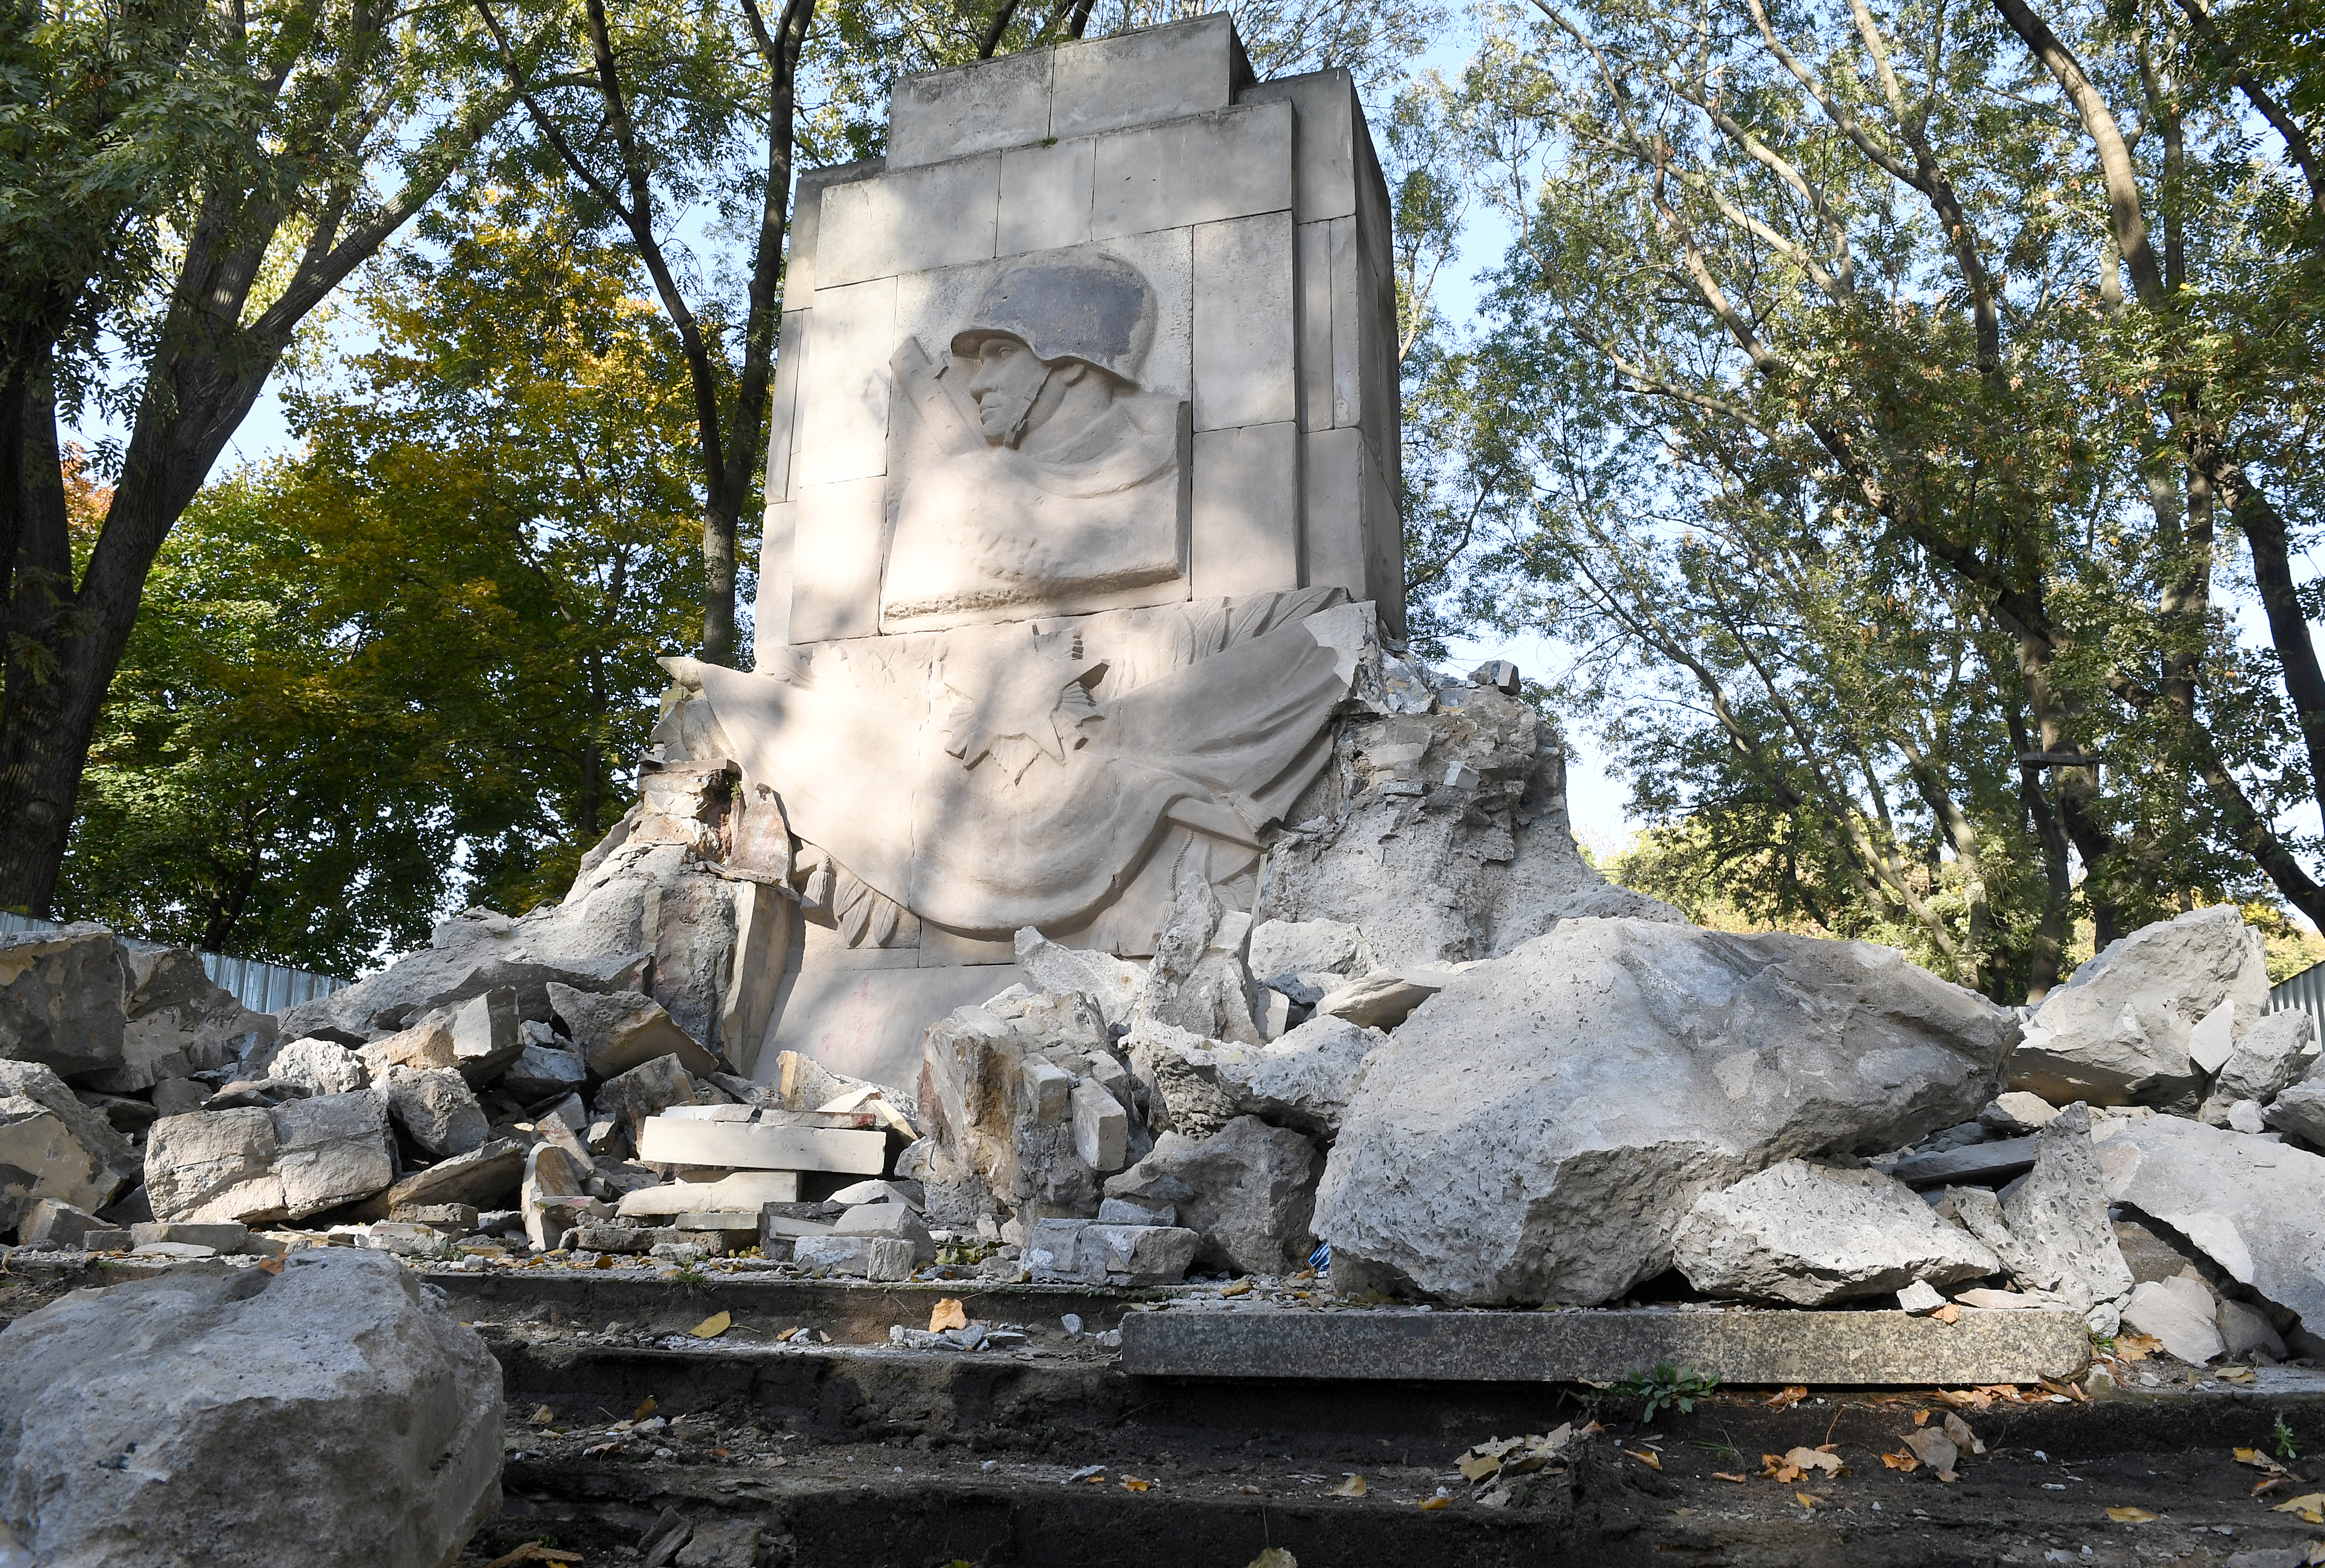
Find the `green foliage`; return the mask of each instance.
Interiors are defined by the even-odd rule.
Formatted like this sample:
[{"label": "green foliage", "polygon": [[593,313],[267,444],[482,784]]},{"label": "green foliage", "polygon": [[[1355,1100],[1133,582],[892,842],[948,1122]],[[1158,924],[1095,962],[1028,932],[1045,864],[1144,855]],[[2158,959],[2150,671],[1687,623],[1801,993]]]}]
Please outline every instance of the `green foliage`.
[{"label": "green foliage", "polygon": [[376,346],[290,401],[310,445],[302,458],[248,468],[208,488],[165,546],[107,705],[60,894],[62,908],[148,935],[342,973],[423,940],[432,921],[469,901],[520,909],[562,893],[581,853],[620,815],[664,677],[653,659],[682,646],[699,582],[686,448],[690,413],[668,334],[635,291],[635,265],[622,251],[575,233],[560,210],[504,192],[430,225],[427,245],[399,253],[360,293]]},{"label": "green foliage", "polygon": [[2299,1453],[2294,1433],[2280,1416],[2275,1421],[2270,1437],[2271,1447],[2276,1457],[2283,1461],[2290,1461],[2298,1457]]},{"label": "green foliage", "polygon": [[1686,1369],[1675,1369],[1670,1361],[1659,1361],[1650,1371],[1634,1371],[1612,1385],[1609,1391],[1622,1397],[1642,1399],[1643,1405],[1639,1419],[1643,1424],[1653,1420],[1659,1410],[1671,1407],[1682,1414],[1690,1413],[1696,1401],[1711,1394],[1720,1382],[1717,1375],[1700,1374]]}]

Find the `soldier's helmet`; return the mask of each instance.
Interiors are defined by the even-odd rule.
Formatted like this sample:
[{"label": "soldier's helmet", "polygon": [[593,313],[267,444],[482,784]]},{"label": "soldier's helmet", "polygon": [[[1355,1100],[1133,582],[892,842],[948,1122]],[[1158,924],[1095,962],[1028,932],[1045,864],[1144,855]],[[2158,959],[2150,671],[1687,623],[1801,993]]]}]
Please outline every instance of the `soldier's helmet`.
[{"label": "soldier's helmet", "polygon": [[1026,260],[1005,271],[987,287],[950,344],[954,355],[973,358],[983,340],[997,335],[1018,338],[1045,364],[1070,359],[1089,364],[1134,389],[1155,328],[1156,307],[1153,291],[1136,269],[1116,257],[1093,251]]}]

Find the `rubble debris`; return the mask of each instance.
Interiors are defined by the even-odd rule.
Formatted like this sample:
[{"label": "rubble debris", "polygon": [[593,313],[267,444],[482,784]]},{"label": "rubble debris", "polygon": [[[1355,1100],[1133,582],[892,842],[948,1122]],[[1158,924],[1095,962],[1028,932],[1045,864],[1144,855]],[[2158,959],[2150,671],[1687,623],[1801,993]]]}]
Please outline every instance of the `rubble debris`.
[{"label": "rubble debris", "polygon": [[2267,1106],[2264,1114],[2265,1128],[2297,1139],[2315,1148],[2325,1148],[2325,1057],[2320,1057],[2303,1078],[2279,1093]]},{"label": "rubble debris", "polygon": [[51,1067],[37,1062],[0,1060],[0,1230],[15,1224],[23,1207],[36,1199],[52,1199],[94,1212],[108,1204],[137,1164],[133,1146],[100,1114],[81,1104]]},{"label": "rubble debris", "polygon": [[1065,948],[1030,927],[1017,931],[1014,940],[1018,965],[1040,992],[1060,995],[1079,994],[1089,1000],[1107,1026],[1127,1025],[1146,986],[1147,967],[1097,951]]},{"label": "rubble debris", "polygon": [[2078,1102],[2057,1113],[2035,1138],[2038,1155],[2027,1176],[1999,1200],[1978,1188],[1957,1193],[1957,1212],[1963,1223],[1993,1248],[2015,1282],[2025,1289],[2051,1291],[2086,1313],[2100,1303],[2120,1301],[2134,1281],[2108,1220],[2108,1194],[2091,1135],[2091,1112]]},{"label": "rubble debris", "polygon": [[[2305,1055],[2312,1042],[2313,1024],[2307,1011],[2295,1008],[2263,1016],[2237,1042],[2218,1069],[2198,1115],[2200,1119],[2214,1126],[2228,1125],[2231,1110],[2239,1102],[2252,1102],[2256,1112],[2298,1079],[2308,1064]],[[2239,1130],[2258,1132],[2258,1126]]]},{"label": "rubble debris", "polygon": [[[1094,1003],[1079,992],[1061,995],[1016,986],[977,1006],[959,1009],[927,1031],[919,1098],[935,1144],[928,1158],[930,1217],[941,1225],[972,1227],[977,1217],[1005,1210],[1032,1220],[1052,1214],[1084,1215],[1096,1206],[1098,1175],[1079,1148],[1072,1093],[1080,1079],[1120,1102],[1128,1092],[1128,1070],[1116,1055],[1110,1031]],[[1125,1154],[1129,1154],[1128,1115],[1125,1115]]]},{"label": "rubble debris", "polygon": [[534,1040],[529,1041],[502,1079],[503,1086],[523,1101],[533,1102],[584,1088],[588,1075],[588,1065],[579,1055],[560,1047]]},{"label": "rubble debris", "polygon": [[2325,1158],[2274,1140],[2172,1115],[2100,1122],[2096,1145],[2109,1198],[2172,1226],[2230,1277],[2311,1324],[2325,1324],[2325,1282],[2311,1264],[2315,1215],[2325,1212]]},{"label": "rubble debris", "polygon": [[76,923],[56,933],[10,933],[0,936],[0,1057],[45,1065],[60,1075],[81,1075],[121,1066],[130,973],[125,952],[107,927]]},{"label": "rubble debris", "polygon": [[2037,1154],[2037,1140],[2031,1135],[1913,1153],[1896,1162],[1890,1173],[1909,1185],[1922,1187],[1965,1183],[1989,1182],[2013,1176],[2032,1168]]},{"label": "rubble debris", "polygon": [[2076,970],[2070,981],[2049,993],[2027,1024],[2025,1037],[2005,1065],[2010,1088],[2034,1093],[2056,1105],[2080,1100],[2095,1106],[2136,1103],[2167,1106],[2191,1099],[2200,1088],[2203,1073],[2189,1052],[2195,1028],[2226,1003],[2235,1010],[2215,1025],[2240,1035],[2262,1018],[2268,998],[2265,951],[2259,934],[2247,927],[2234,907],[2221,906],[2197,910],[2134,931]]},{"label": "rubble debris", "polygon": [[718,1070],[718,1062],[657,1002],[635,992],[588,992],[551,981],[546,987],[552,1009],[592,1074],[607,1079],[657,1058],[673,1056],[687,1071],[705,1076]]},{"label": "rubble debris", "polygon": [[886,1167],[886,1136],[883,1130],[811,1126],[769,1120],[795,1114],[734,1107],[741,1118],[712,1120],[665,1114],[648,1117],[638,1126],[638,1158],[647,1161],[694,1167],[755,1170],[836,1172],[876,1175]]},{"label": "rubble debris", "polygon": [[667,1055],[641,1064],[605,1080],[592,1100],[598,1116],[614,1120],[627,1132],[635,1148],[644,1123],[650,1118],[675,1106],[726,1102],[726,1097],[691,1076],[675,1055]]},{"label": "rubble debris", "polygon": [[793,1244],[793,1260],[803,1267],[825,1268],[835,1274],[859,1276],[874,1281],[903,1280],[911,1277],[915,1259],[912,1243],[889,1236],[834,1235],[800,1237]]},{"label": "rubble debris", "polygon": [[1794,1159],[1781,1162],[1733,1185],[1699,1197],[1678,1224],[1672,1241],[1674,1264],[1696,1288],[1708,1294],[1817,1306],[1852,1297],[1894,1293],[1915,1280],[1950,1286],[1995,1273],[2000,1266],[1993,1252],[1974,1236],[1938,1217],[1909,1187],[1876,1171],[1833,1169]]},{"label": "rubble debris", "polygon": [[1440,991],[1455,971],[1432,971],[1413,968],[1400,971],[1384,968],[1372,971],[1323,995],[1314,1005],[1319,1017],[1334,1017],[1363,1028],[1391,1030],[1403,1022],[1420,1004]]},{"label": "rubble debris", "polygon": [[264,1078],[301,1086],[316,1094],[350,1093],[368,1087],[373,1076],[363,1058],[341,1043],[312,1037],[304,1037],[255,1053],[242,1060],[245,1076]]},{"label": "rubble debris", "polygon": [[1201,1141],[1166,1132],[1144,1160],[1105,1183],[1106,1196],[1155,1206],[1168,1204],[1177,1220],[1200,1236],[1196,1263],[1252,1274],[1287,1275],[1300,1268],[1314,1244],[1311,1219],[1320,1162],[1313,1145],[1297,1132],[1242,1115]]},{"label": "rubble debris", "polygon": [[1993,1133],[2005,1137],[2035,1133],[2058,1113],[2057,1108],[2037,1095],[2023,1091],[2012,1090],[1999,1095],[1980,1111],[1978,1120],[1981,1127]]},{"label": "rubble debris", "polygon": [[1250,915],[1225,910],[1207,877],[1191,869],[1181,878],[1172,912],[1157,940],[1136,1015],[1204,1038],[1256,1045],[1263,1039],[1252,1010],[1252,985],[1245,960],[1252,921]]},{"label": "rubble debris", "polygon": [[737,1171],[717,1180],[705,1182],[678,1181],[643,1186],[622,1194],[616,1205],[618,1216],[626,1220],[662,1219],[690,1212],[728,1211],[756,1212],[767,1204],[788,1204],[799,1201],[800,1177],[796,1171]]},{"label": "rubble debris", "polygon": [[1194,1230],[1179,1227],[1108,1224],[1092,1221],[1050,1218],[1034,1225],[1024,1245],[1024,1259],[1033,1279],[1139,1287],[1175,1283],[1183,1277],[1203,1240]]},{"label": "rubble debris", "polygon": [[2122,1313],[2123,1324],[2156,1340],[2176,1359],[2200,1366],[2225,1355],[2228,1348],[2218,1331],[2216,1302],[2209,1287],[2191,1271],[2167,1279],[2143,1283],[2135,1287]]},{"label": "rubble debris", "polygon": [[1248,969],[1258,983],[1283,994],[1294,1005],[1311,1009],[1325,994],[1350,980],[1381,967],[1359,927],[1344,920],[1263,920],[1252,927]]},{"label": "rubble debris", "polygon": [[517,1196],[524,1172],[527,1145],[516,1139],[496,1139],[470,1153],[453,1157],[404,1176],[386,1191],[381,1207],[391,1210],[407,1205],[462,1204],[483,1209],[496,1208]]},{"label": "rubble debris", "polygon": [[364,1560],[394,1568],[440,1568],[499,1505],[503,1409],[500,1372],[482,1341],[429,1297],[435,1293],[386,1256],[336,1247],[291,1253],[278,1273],[196,1264],[100,1292],[79,1292],[10,1324],[0,1380],[0,1522],[33,1561],[60,1563],[219,1561],[282,1565],[314,1560],[316,1541],[360,1543]]},{"label": "rubble debris", "polygon": [[390,1117],[420,1148],[435,1158],[468,1153],[482,1147],[489,1134],[486,1118],[466,1078],[457,1071],[440,1068],[416,1072],[409,1068],[391,1066],[383,1083]]}]

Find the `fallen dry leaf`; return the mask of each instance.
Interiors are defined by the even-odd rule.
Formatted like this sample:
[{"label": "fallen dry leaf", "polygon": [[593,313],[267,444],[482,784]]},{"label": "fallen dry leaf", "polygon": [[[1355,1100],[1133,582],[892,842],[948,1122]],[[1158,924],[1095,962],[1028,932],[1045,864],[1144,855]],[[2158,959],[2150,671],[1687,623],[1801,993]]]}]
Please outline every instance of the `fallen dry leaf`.
[{"label": "fallen dry leaf", "polygon": [[775,1336],[778,1342],[787,1342],[806,1332],[804,1326],[796,1326],[782,1331]]},{"label": "fallen dry leaf", "polygon": [[1459,1467],[1463,1477],[1473,1483],[1487,1479],[1496,1474],[1502,1467],[1499,1456],[1477,1454],[1473,1453],[1461,1458]]},{"label": "fallen dry leaf", "polygon": [[1933,1428],[1923,1428],[1904,1434],[1904,1442],[1925,1465],[1942,1474],[1953,1471],[1959,1454],[1959,1448],[1943,1431]]},{"label": "fallen dry leaf", "polygon": [[553,1425],[556,1419],[552,1408],[545,1404],[539,1407],[530,1418],[533,1425],[543,1426]]},{"label": "fallen dry leaf", "polygon": [[689,1331],[690,1336],[699,1340],[715,1339],[724,1334],[733,1324],[730,1312],[722,1310],[699,1323]]},{"label": "fallen dry leaf", "polygon": [[2293,1479],[2288,1476],[2269,1476],[2255,1484],[2249,1495],[2256,1497],[2286,1484]]},{"label": "fallen dry leaf", "polygon": [[1255,1485],[1243,1484],[1237,1489],[1238,1492],[1245,1495],[1260,1496],[1265,1495],[1263,1489]]},{"label": "fallen dry leaf", "polygon": [[1746,1475],[1726,1472],[1712,1472],[1714,1480],[1740,1484],[1746,1484],[1748,1479]]},{"label": "fallen dry leaf", "polygon": [[1945,1418],[1943,1425],[1946,1435],[1959,1450],[1976,1454],[1983,1454],[1986,1451],[1984,1443],[1976,1437],[1968,1423],[1959,1416],[1949,1413]]},{"label": "fallen dry leaf", "polygon": [[1764,1453],[1762,1477],[1786,1483],[1802,1479],[1805,1472],[1799,1466],[1792,1464],[1785,1457]]},{"label": "fallen dry leaf", "polygon": [[2115,1353],[2124,1360],[2136,1362],[2162,1351],[2162,1342],[2153,1337],[2135,1333],[2119,1333],[2115,1339]]},{"label": "fallen dry leaf", "polygon": [[271,1276],[281,1276],[284,1264],[283,1258],[278,1255],[264,1259],[256,1265],[261,1271]]},{"label": "fallen dry leaf", "polygon": [[1766,1408],[1781,1410],[1786,1409],[1806,1398],[1810,1390],[1804,1386],[1790,1386],[1781,1389],[1765,1402]]},{"label": "fallen dry leaf", "polygon": [[536,1541],[528,1542],[488,1563],[487,1568],[514,1568],[517,1564],[533,1562],[563,1564],[580,1563],[584,1559],[579,1552],[548,1546]]},{"label": "fallen dry leaf", "polygon": [[936,1303],[931,1311],[929,1324],[929,1333],[940,1333],[952,1329],[963,1329],[968,1326],[968,1319],[961,1302],[953,1298],[942,1298]]},{"label": "fallen dry leaf", "polygon": [[1934,1321],[1946,1325],[1950,1326],[1958,1323],[1962,1310],[1958,1305],[1950,1302],[1943,1306],[1932,1312],[1928,1315]]},{"label": "fallen dry leaf", "polygon": [[1123,1483],[1125,1490],[1135,1492],[1146,1492],[1152,1489],[1152,1483],[1146,1480],[1135,1478],[1125,1478]]},{"label": "fallen dry leaf", "polygon": [[1418,1506],[1423,1511],[1435,1511],[1450,1507],[1450,1499],[1443,1496],[1437,1496],[1422,1500]]},{"label": "fallen dry leaf", "polygon": [[2325,1492],[2313,1492],[2296,1497],[2274,1507],[2274,1511],[2292,1513],[2311,1525],[2325,1524]]},{"label": "fallen dry leaf", "polygon": [[2273,1476],[2281,1477],[2291,1473],[2277,1460],[2256,1448],[2238,1447],[2232,1450],[2233,1456],[2237,1462],[2265,1471]]},{"label": "fallen dry leaf", "polygon": [[2214,1374],[2218,1379],[2236,1383],[2250,1383],[2256,1380],[2256,1373],[2254,1369],[2242,1367],[2228,1367],[2218,1370]]},{"label": "fallen dry leaf", "polygon": [[1640,1461],[1659,1472],[1662,1467],[1659,1456],[1649,1451],[1634,1451],[1625,1450],[1626,1454]]},{"label": "fallen dry leaf", "polygon": [[1349,1474],[1338,1486],[1329,1489],[1327,1495],[1352,1498],[1361,1497],[1366,1494],[1369,1487],[1362,1474]]},{"label": "fallen dry leaf", "polygon": [[1881,1457],[1885,1467],[1905,1472],[1910,1472],[1919,1468],[1922,1462],[1919,1458],[1909,1451],[1902,1451],[1895,1453],[1884,1453]]},{"label": "fallen dry leaf", "polygon": [[1927,1409],[1922,1409],[1915,1412],[1913,1417],[1913,1424],[1917,1427],[1925,1426],[1932,1412]]},{"label": "fallen dry leaf", "polygon": [[1795,1491],[1795,1497],[1803,1508],[1812,1510],[1818,1506],[1820,1500],[1811,1494],[1802,1491]]},{"label": "fallen dry leaf", "polygon": [[643,1421],[653,1415],[657,1407],[655,1397],[649,1396],[635,1408],[630,1420],[634,1423]]},{"label": "fallen dry leaf", "polygon": [[2162,1517],[2151,1511],[2135,1506],[2108,1507],[2106,1510],[2107,1517],[2113,1521],[2132,1524],[2154,1522]]},{"label": "fallen dry leaf", "polygon": [[1249,1278],[1242,1278],[1224,1287],[1220,1293],[1222,1296],[1236,1296],[1246,1294],[1253,1288]]},{"label": "fallen dry leaf", "polygon": [[1298,1568],[1297,1559],[1286,1549],[1271,1547],[1262,1552],[1246,1568]]}]

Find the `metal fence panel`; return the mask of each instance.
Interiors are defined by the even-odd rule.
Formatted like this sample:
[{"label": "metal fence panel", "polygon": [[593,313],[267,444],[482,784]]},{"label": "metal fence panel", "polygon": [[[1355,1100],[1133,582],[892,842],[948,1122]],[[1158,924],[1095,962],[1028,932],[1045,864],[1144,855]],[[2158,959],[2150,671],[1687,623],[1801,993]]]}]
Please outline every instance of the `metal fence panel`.
[{"label": "metal fence panel", "polygon": [[2311,1015],[2313,1038],[2325,1039],[2325,964],[2319,964],[2301,972],[2271,987],[2266,1011],[2274,1012],[2296,1008],[2307,1011]]},{"label": "metal fence panel", "polygon": [[[208,953],[199,953],[203,969],[215,983],[236,997],[244,1006],[256,1011],[275,1012],[330,993],[351,983],[348,980],[245,959]],[[64,930],[64,924],[0,911],[0,936],[16,933],[47,934]],[[138,947],[153,946],[124,937]]]}]

